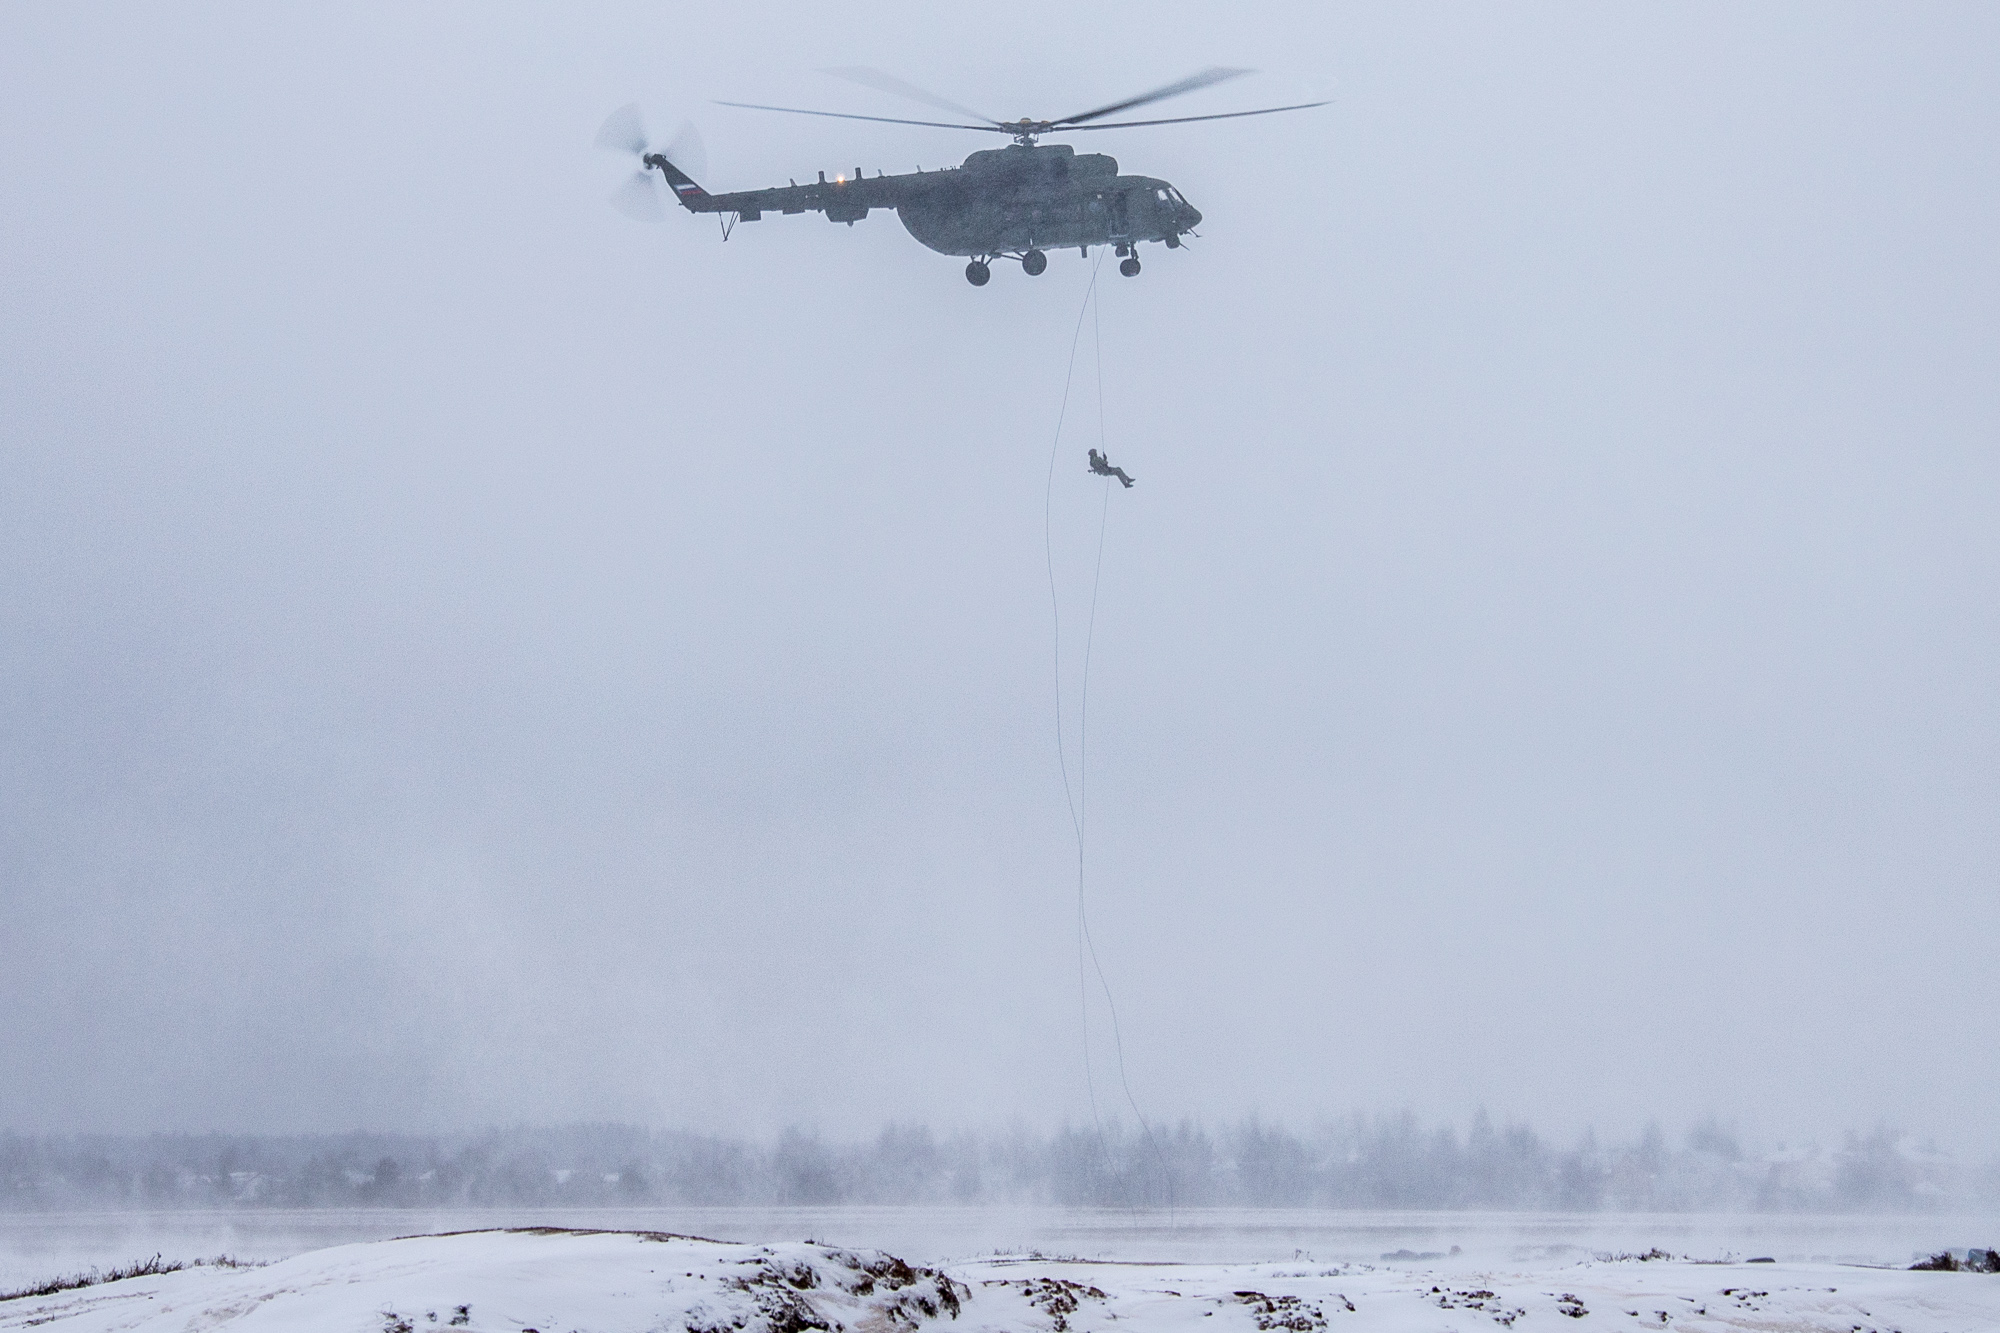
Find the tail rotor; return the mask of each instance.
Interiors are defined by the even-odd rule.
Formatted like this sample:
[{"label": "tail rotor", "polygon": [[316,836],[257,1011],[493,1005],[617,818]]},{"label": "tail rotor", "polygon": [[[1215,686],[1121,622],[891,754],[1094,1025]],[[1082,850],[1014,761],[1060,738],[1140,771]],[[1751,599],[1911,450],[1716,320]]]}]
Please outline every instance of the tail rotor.
[{"label": "tail rotor", "polygon": [[704,173],[705,157],[700,137],[692,122],[684,122],[665,144],[656,148],[649,140],[637,103],[618,108],[605,120],[594,141],[597,147],[629,155],[637,164],[633,174],[608,197],[613,208],[638,222],[663,223],[667,216],[666,204],[661,192],[665,184],[664,173],[656,173],[645,159],[658,153],[690,177]]}]

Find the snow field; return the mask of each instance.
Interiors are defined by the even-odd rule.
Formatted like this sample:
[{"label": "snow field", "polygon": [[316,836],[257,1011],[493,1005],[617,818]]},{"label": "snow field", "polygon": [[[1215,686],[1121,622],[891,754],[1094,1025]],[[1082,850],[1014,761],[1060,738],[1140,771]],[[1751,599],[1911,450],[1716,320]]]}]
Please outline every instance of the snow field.
[{"label": "snow field", "polygon": [[1680,1261],[1608,1261],[1451,1275],[1383,1266],[1290,1264],[1222,1265],[1113,1263],[997,1256],[936,1270],[910,1265],[885,1253],[806,1243],[739,1245],[652,1233],[533,1230],[477,1232],[338,1246],[250,1270],[199,1268],[0,1304],[0,1330],[41,1328],[56,1333],[196,1333],[224,1329],[253,1333],[679,1333],[1189,1333],[1470,1333],[1474,1330],[1683,1330],[1687,1333],[2000,1333],[2000,1276],[1808,1264],[1705,1264]]}]

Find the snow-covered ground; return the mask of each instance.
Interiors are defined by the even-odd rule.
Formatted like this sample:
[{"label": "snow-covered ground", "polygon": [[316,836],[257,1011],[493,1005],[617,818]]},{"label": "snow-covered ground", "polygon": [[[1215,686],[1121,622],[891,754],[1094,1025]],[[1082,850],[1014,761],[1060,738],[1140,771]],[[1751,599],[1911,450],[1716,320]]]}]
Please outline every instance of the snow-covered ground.
[{"label": "snow-covered ground", "polygon": [[1604,1260],[1474,1271],[1390,1265],[1291,1264],[1151,1264],[998,1255],[937,1270],[910,1265],[881,1252],[801,1243],[745,1246],[638,1232],[481,1231],[355,1244],[313,1251],[258,1268],[198,1268],[0,1303],[0,1330],[40,1328],[62,1333],[211,1330],[412,1333],[431,1329],[494,1333],[1111,1333],[1352,1333],[1496,1329],[1642,1329],[1945,1333],[2000,1331],[2000,1276],[1817,1264]]},{"label": "snow-covered ground", "polygon": [[139,1211],[0,1212],[0,1292],[55,1275],[126,1264],[159,1253],[170,1260],[229,1254],[243,1260],[270,1261],[333,1246],[419,1234],[548,1226],[593,1230],[673,1232],[749,1242],[803,1236],[885,1251],[934,1267],[1001,1252],[1058,1254],[1096,1259],[1240,1264],[1288,1260],[1334,1263],[1407,1263],[1420,1256],[1457,1272],[1527,1267],[1658,1248],[1704,1260],[1772,1256],[1784,1261],[1902,1265],[1942,1249],[2000,1245],[2000,1212],[1987,1215],[1631,1214],[1212,1208],[1155,1211],[919,1205],[446,1209],[242,1209]]}]

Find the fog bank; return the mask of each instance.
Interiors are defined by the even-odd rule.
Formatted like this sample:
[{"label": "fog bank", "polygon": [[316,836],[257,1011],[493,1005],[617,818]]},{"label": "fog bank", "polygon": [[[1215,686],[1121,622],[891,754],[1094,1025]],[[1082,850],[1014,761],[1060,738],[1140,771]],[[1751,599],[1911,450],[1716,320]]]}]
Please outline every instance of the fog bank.
[{"label": "fog bank", "polygon": [[279,1136],[0,1137],[0,1206],[11,1209],[378,1208],[943,1204],[1185,1208],[1220,1207],[1661,1212],[1922,1212],[2000,1203],[2000,1163],[1964,1163],[1885,1128],[1824,1145],[1746,1147],[1719,1124],[1701,1124],[1673,1143],[1655,1128],[1630,1141],[1554,1143],[1524,1124],[1498,1126],[1482,1115],[1462,1130],[1401,1116],[1332,1120],[1304,1133],[1253,1120],[1213,1129],[1185,1121],[1171,1128],[1063,1128],[1047,1135],[1024,1129],[939,1134],[919,1125],[889,1125],[871,1139],[841,1142],[797,1131],[761,1141],[620,1126],[580,1126],[449,1135],[366,1134]]}]

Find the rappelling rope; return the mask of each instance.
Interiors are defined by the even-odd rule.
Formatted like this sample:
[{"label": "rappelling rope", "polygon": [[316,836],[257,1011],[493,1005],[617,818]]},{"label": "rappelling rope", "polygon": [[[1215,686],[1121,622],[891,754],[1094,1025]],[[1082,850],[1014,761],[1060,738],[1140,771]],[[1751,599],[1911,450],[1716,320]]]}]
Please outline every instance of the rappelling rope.
[{"label": "rappelling rope", "polygon": [[[1084,316],[1091,309],[1102,255],[1101,249],[1073,331],[1059,412],[1047,470],[1044,519],[1045,559],[1051,600],[1055,686],[1055,728],[1059,766],[1078,855],[1079,995],[1084,1066],[1092,1119],[1100,1154],[1107,1152],[1096,1096],[1089,1044],[1087,976],[1083,968],[1085,934],[1083,930],[1083,867],[1084,827],[1076,795],[1070,783],[1062,721],[1062,700],[1060,606],[1053,564],[1052,533],[1053,479],[1073,380],[1074,362]],[[1100,570],[1101,566],[1102,526],[1100,530]],[[1093,587],[1093,624],[1096,591]]]},{"label": "rappelling rope", "polygon": [[1109,1166],[1108,1152],[1097,1103],[1089,1046],[1088,976],[1094,970],[1110,1015],[1121,1088],[1161,1168],[1171,1220],[1173,1204],[1172,1175],[1156,1137],[1130,1089],[1122,1046],[1122,1035],[1114,997],[1090,936],[1086,907],[1085,882],[1087,815],[1088,691],[1095,622],[1107,528],[1110,476],[1103,479],[1099,530],[1086,635],[1079,709],[1079,766],[1074,789],[1070,781],[1062,729],[1060,606],[1053,565],[1052,522],[1053,479],[1073,381],[1074,363],[1085,313],[1092,317],[1100,451],[1107,454],[1100,319],[1095,286],[1104,253],[1101,249],[1074,329],[1045,488],[1045,554],[1051,597],[1054,654],[1056,739],[1060,769],[1077,850],[1077,918],[1079,998],[1086,1082],[1098,1144]]}]

